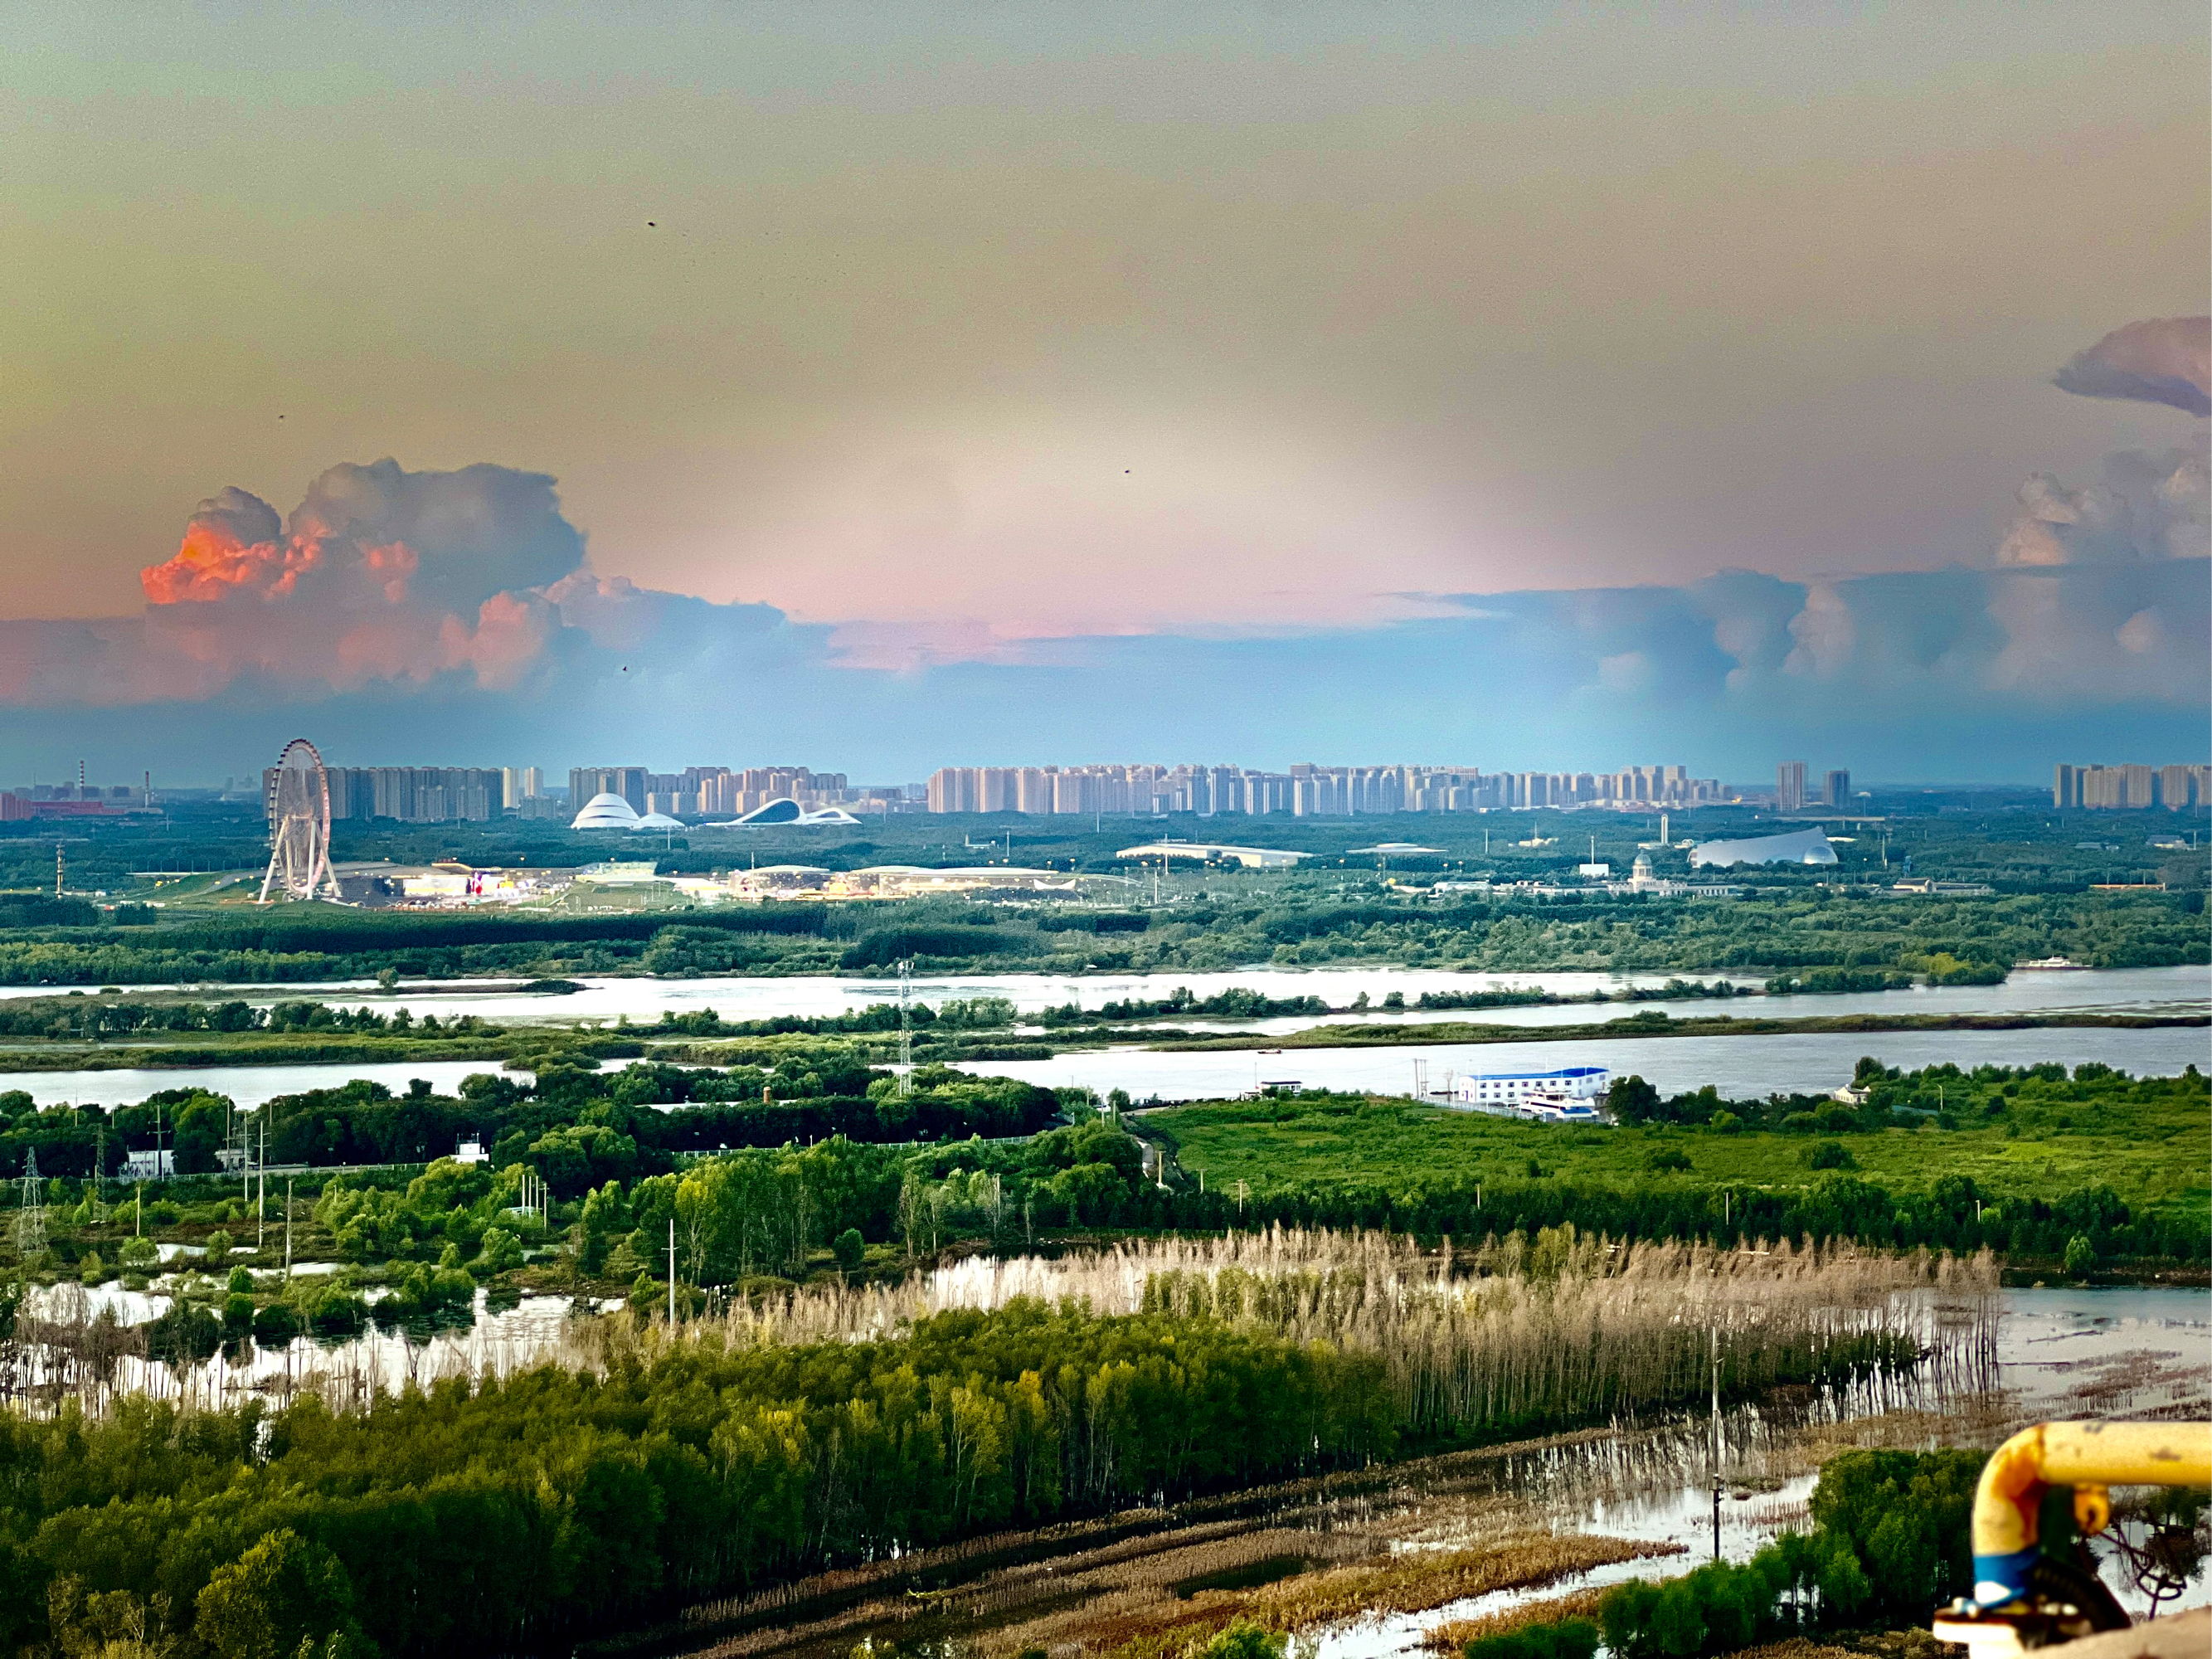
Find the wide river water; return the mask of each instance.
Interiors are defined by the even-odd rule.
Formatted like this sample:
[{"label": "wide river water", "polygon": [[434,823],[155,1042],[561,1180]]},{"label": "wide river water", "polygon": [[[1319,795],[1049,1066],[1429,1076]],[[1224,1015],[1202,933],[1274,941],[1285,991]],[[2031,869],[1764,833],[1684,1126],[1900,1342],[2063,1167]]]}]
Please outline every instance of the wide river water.
[{"label": "wide river water", "polygon": [[[310,999],[441,1018],[470,1013],[492,1023],[657,1022],[663,1013],[712,1010],[728,1020],[835,1015],[896,997],[894,981],[826,976],[664,978],[612,975],[577,981],[582,989],[564,994],[465,989],[448,981],[432,988],[386,991],[368,981],[276,985],[157,988],[215,1000],[238,998],[260,1006]],[[1617,975],[1591,972],[1467,972],[1382,966],[1298,969],[1256,966],[1220,972],[1054,975],[1015,974],[931,978],[912,981],[915,999],[931,1005],[981,997],[1004,997],[1025,1014],[1073,1002],[1087,1010],[1126,1000],[1160,1000],[1183,987],[1200,997],[1241,988],[1278,999],[1313,996],[1341,1009],[1364,994],[1376,1005],[1395,991],[1413,1003],[1423,994],[1534,990],[1576,998],[1660,989],[1672,978],[1711,984],[1729,977],[1720,973]],[[1879,1012],[2203,1012],[2212,1010],[2212,964],[2184,967],[2069,972],[2016,971],[2002,984],[1840,995],[1784,995],[1733,1005],[1777,1018]],[[1655,1006],[1680,1013],[1715,1011],[1710,1000],[1679,1000],[1458,1011],[1368,1012],[1327,1018],[1390,1023],[1478,1018],[1489,1023],[1544,1024],[1625,1018]],[[1205,1022],[1215,1029],[1294,1030],[1318,1022],[1310,1015],[1258,1021]],[[5,987],[0,998],[56,995],[52,987]]]},{"label": "wide river water", "polygon": [[[1711,1085],[1735,1097],[1829,1090],[1847,1080],[1858,1057],[1870,1054],[1893,1066],[2102,1062],[2139,1073],[2168,1074],[2212,1060],[2212,1033],[2197,1029],[2049,1028],[2021,1030],[1634,1038],[1177,1053],[1120,1048],[1038,1060],[971,1061],[964,1069],[1166,1100],[1237,1096],[1267,1081],[1406,1094],[1421,1061],[1431,1090],[1461,1073],[1590,1064],[1638,1073],[1669,1091]],[[1796,1018],[1857,1013],[1960,1014],[2079,1012],[2202,1014],[2212,1009],[2212,967],[2016,974],[2001,986],[1926,988],[1860,995],[1706,999],[1327,1017],[1327,1023],[1414,1024],[1453,1021],[1531,1026],[1610,1021],[1657,1009],[1679,1018],[1723,1012]],[[730,1019],[836,1013],[896,993],[884,982],[824,978],[594,979],[582,991],[558,997],[509,991],[378,994],[374,985],[240,988],[231,993],[264,1002],[310,996],[448,1017],[469,1012],[498,1024],[532,1019],[657,1021],[662,1010],[712,1010]],[[1074,1000],[1087,1007],[1131,998],[1162,1000],[1180,986],[1202,996],[1238,986],[1279,998],[1314,994],[1339,1007],[1358,997],[1534,988],[1568,997],[1664,984],[1658,975],[1464,974],[1419,969],[1332,968],[1307,970],[1264,969],[1209,975],[1048,976],[995,975],[923,981],[915,988],[926,1001],[1002,995],[1026,1013]],[[406,1061],[0,1073],[0,1092],[22,1089],[41,1103],[125,1104],[179,1085],[205,1088],[249,1109],[275,1097],[364,1078],[402,1092],[414,1079],[448,1092],[485,1061]],[[1285,1033],[1324,1022],[1307,1016],[1254,1022],[1182,1022],[1188,1030]]]}]

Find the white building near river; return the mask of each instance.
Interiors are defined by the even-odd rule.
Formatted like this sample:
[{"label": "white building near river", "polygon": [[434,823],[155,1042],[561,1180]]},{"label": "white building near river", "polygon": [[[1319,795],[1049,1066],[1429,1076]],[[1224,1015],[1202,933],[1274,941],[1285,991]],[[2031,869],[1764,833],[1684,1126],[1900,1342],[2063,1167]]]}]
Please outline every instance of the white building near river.
[{"label": "white building near river", "polygon": [[1455,1104],[1496,1110],[1509,1110],[1548,1121],[1575,1122],[1601,1121],[1595,1103],[1602,1099],[1609,1087],[1610,1073],[1606,1066],[1583,1066],[1543,1070],[1464,1074],[1454,1079],[1449,1095]]}]

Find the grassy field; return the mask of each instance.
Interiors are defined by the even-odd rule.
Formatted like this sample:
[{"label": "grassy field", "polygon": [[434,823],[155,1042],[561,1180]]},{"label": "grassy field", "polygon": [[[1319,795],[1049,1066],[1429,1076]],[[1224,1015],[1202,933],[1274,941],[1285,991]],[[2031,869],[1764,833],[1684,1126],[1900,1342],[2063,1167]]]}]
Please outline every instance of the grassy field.
[{"label": "grassy field", "polygon": [[[1661,1126],[1575,1129],[1392,1100],[1360,1101],[1343,1097],[1209,1103],[1149,1113],[1143,1120],[1173,1133],[1182,1168],[1218,1191],[1242,1179],[1255,1194],[1343,1181],[1412,1185],[1425,1180],[1523,1180],[1532,1159],[1549,1176],[1624,1186],[1697,1188],[1810,1186],[1823,1176],[1808,1161],[1815,1146],[1841,1144],[1862,1176],[1899,1192],[1926,1188],[1942,1176],[1969,1176],[1985,1195],[2046,1200],[2070,1188],[2108,1184],[2134,1209],[2204,1209],[2212,1200],[2212,1132],[2205,1079],[2186,1077],[2130,1086],[2126,1101],[2084,1098],[2075,1113],[2047,1103],[1987,1127],[1892,1128],[1836,1135]],[[1687,1170],[1654,1168],[1671,1155],[1687,1159]]]}]

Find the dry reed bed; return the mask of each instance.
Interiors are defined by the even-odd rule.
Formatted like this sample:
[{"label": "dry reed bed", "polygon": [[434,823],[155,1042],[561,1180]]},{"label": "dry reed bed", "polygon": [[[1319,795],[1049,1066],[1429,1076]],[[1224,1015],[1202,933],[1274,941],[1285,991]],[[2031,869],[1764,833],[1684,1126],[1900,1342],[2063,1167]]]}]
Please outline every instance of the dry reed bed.
[{"label": "dry reed bed", "polygon": [[[939,1593],[883,1593],[814,1618],[796,1620],[735,1634],[690,1654],[690,1659],[726,1658],[823,1644],[918,1620],[939,1620],[961,1626],[998,1619],[1000,1626],[977,1632],[963,1644],[995,1653],[1011,1631],[1028,1631],[1041,1622],[1186,1606],[1174,1593],[1181,1583],[1285,1555],[1332,1560],[1368,1554],[1382,1547],[1379,1538],[1356,1532],[1326,1534],[1293,1528],[1253,1528],[1243,1520],[1224,1520],[1161,1536],[1132,1538],[988,1572],[973,1583]],[[764,1595],[702,1607],[686,1614],[686,1626],[728,1623],[773,1611],[773,1596]],[[818,1599],[836,1575],[822,1575],[795,1587]],[[894,1575],[877,1575],[874,1589],[891,1590]],[[1004,1616],[1030,1609],[1027,1621],[1008,1624]],[[1013,1642],[1009,1651],[1031,1644]]]},{"label": "dry reed bed", "polygon": [[1474,1640],[1511,1632],[1528,1625],[1559,1622],[1570,1619],[1595,1620],[1598,1606],[1606,1591],[1601,1588],[1589,1588],[1553,1597],[1534,1599],[1488,1615],[1447,1621],[1426,1629],[1420,1638],[1423,1646],[1434,1650],[1458,1656]]},{"label": "dry reed bed", "polygon": [[[988,1655],[1076,1646],[1087,1653],[1160,1653],[1200,1641],[1239,1618],[1285,1632],[1379,1614],[1414,1613],[1498,1590],[1542,1586],[1602,1565],[1676,1553],[1679,1545],[1519,1530],[1473,1548],[1442,1554],[1400,1556],[1321,1568],[1246,1589],[1202,1589],[1185,1599],[1170,1594],[1168,1585],[1146,1589],[1134,1585],[988,1633],[973,1644]],[[1276,1534],[1254,1559],[1292,1553],[1314,1554],[1315,1535]]]},{"label": "dry reed bed", "polygon": [[[1224,1237],[1140,1241],[1058,1257],[972,1257],[887,1285],[810,1286],[680,1323],[675,1340],[710,1334],[736,1346],[896,1339],[919,1318],[954,1308],[1000,1308],[1018,1296],[1084,1304],[1105,1315],[1152,1310],[1212,1316],[1288,1339],[1369,1350],[1385,1357],[1404,1424],[1415,1430],[1620,1415],[1697,1392],[1717,1354],[1729,1386],[1759,1388],[1880,1340],[1918,1350],[1931,1376],[1978,1386],[1994,1352],[1996,1273],[1988,1260],[1780,1245],[1732,1249],[1558,1234],[1425,1250],[1401,1234],[1278,1228]],[[145,1393],[213,1408],[255,1395],[318,1395],[334,1410],[360,1409],[404,1389],[459,1376],[506,1376],[544,1363],[602,1370],[617,1357],[648,1358],[672,1334],[623,1314],[440,1334],[425,1344],[380,1334],[326,1350],[302,1340],[279,1357],[175,1371],[110,1337],[79,1305],[0,1360],[0,1390],[34,1409],[68,1397],[96,1412],[123,1393]]]},{"label": "dry reed bed", "polygon": [[1547,1532],[1511,1536],[1488,1546],[1437,1557],[1400,1558],[1386,1565],[1344,1569],[1262,1588],[1251,1597],[1247,1613],[1278,1629],[1377,1613],[1412,1613],[1505,1589],[1540,1588],[1602,1565],[1683,1553],[1684,1547],[1670,1541],[1628,1540],[1591,1534],[1555,1534]]},{"label": "dry reed bed", "polygon": [[1739,1651],[1727,1659],[1868,1659],[1865,1650],[1820,1643],[1801,1637],[1794,1637],[1780,1642],[1764,1644]]},{"label": "dry reed bed", "polygon": [[735,1346],[881,1339],[896,1334],[916,1319],[951,1308],[997,1309],[1017,1297],[1084,1303],[1102,1313],[1152,1311],[1219,1318],[1291,1340],[1371,1351],[1386,1358],[1403,1423],[1415,1431],[1620,1415],[1694,1395],[1710,1383],[1715,1362],[1731,1390],[1826,1374],[1839,1361],[1866,1371],[1907,1353],[1928,1362],[1946,1382],[1985,1387],[1994,1366],[1996,1275],[1990,1258],[1867,1252],[1850,1246],[1718,1249],[1692,1243],[1616,1243],[1565,1229],[1532,1246],[1520,1237],[1427,1252],[1403,1235],[1278,1229],[1220,1238],[1144,1240],[1053,1259],[975,1257],[886,1286],[813,1288],[726,1311],[711,1327]]}]

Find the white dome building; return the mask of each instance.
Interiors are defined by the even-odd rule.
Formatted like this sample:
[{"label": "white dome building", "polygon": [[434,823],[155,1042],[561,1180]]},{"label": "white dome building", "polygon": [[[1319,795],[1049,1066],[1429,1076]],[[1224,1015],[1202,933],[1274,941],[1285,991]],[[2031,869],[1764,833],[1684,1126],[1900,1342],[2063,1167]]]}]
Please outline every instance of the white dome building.
[{"label": "white dome building", "polygon": [[613,793],[601,793],[592,798],[574,817],[571,825],[572,830],[633,830],[640,825],[640,816],[625,799]]},{"label": "white dome building", "polygon": [[656,811],[647,813],[641,817],[635,817],[626,827],[632,832],[655,832],[682,830],[686,827],[677,818]]}]

